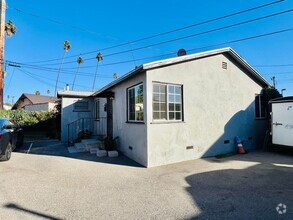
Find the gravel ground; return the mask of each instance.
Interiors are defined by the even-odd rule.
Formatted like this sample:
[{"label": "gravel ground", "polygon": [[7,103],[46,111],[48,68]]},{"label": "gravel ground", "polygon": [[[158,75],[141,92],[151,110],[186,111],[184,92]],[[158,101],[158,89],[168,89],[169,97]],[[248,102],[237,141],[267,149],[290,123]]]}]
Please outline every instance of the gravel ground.
[{"label": "gravel ground", "polygon": [[[121,219],[244,219],[293,219],[293,157],[271,153],[255,152],[218,159],[214,158],[196,160],[148,169],[142,167],[125,157],[100,159],[88,153],[68,154],[66,148],[57,142],[48,141],[34,144],[29,154],[26,153],[28,145],[18,152],[14,152],[10,161],[0,163],[0,219]],[[275,207],[280,203],[286,204],[286,214],[278,214]]]}]

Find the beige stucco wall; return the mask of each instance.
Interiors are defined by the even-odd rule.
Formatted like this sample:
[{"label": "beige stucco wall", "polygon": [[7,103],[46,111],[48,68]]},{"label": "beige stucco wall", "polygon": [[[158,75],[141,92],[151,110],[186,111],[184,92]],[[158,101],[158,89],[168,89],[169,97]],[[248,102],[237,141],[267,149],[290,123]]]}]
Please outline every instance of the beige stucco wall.
[{"label": "beige stucco wall", "polygon": [[[68,130],[67,125],[70,123],[82,118],[91,118],[91,122],[90,120],[86,121],[86,126],[91,126],[94,115],[93,114],[94,108],[93,103],[93,99],[91,98],[76,98],[62,97],[61,104],[62,104],[61,123],[61,140],[65,142],[67,142],[68,138]],[[87,101],[89,102],[89,106],[88,111],[74,111],[74,103],[78,100],[82,100]],[[77,127],[76,127],[76,132],[77,132],[81,129]],[[87,129],[91,130],[90,128]]]},{"label": "beige stucco wall", "polygon": [[[119,137],[119,150],[123,152],[127,156],[147,167],[147,134],[146,125],[143,123],[127,123],[127,98],[126,94],[127,88],[135,85],[142,82],[144,86],[144,120],[147,121],[146,108],[146,103],[145,99],[147,91],[145,87],[145,74],[141,74],[131,79],[122,83],[110,90],[115,93],[115,97],[113,101],[113,137]],[[132,147],[132,150],[129,148]]]},{"label": "beige stucco wall", "polygon": [[[148,167],[161,165],[203,157],[211,156],[232,151],[235,147],[234,140],[235,136],[238,135],[245,140],[244,143],[247,147],[253,147],[259,144],[264,131],[265,121],[261,120],[255,120],[254,111],[254,102],[255,94],[260,92],[262,88],[253,81],[226,57],[223,54],[214,56],[188,62],[147,71],[147,116],[147,133],[147,143]],[[153,81],[166,83],[183,84],[184,122],[159,124],[152,120],[152,85]],[[228,70],[222,69],[222,62],[228,62]],[[193,146],[193,149],[186,150],[186,146]],[[224,140],[228,140],[231,142],[224,145]]]}]

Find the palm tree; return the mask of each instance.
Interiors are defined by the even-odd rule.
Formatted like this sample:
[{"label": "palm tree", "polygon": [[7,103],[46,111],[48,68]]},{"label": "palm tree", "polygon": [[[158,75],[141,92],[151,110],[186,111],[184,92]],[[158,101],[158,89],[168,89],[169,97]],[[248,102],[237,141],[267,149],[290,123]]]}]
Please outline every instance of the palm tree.
[{"label": "palm tree", "polygon": [[17,30],[16,26],[14,24],[10,19],[5,25],[5,32],[8,37],[12,37],[11,36],[16,34]]},{"label": "palm tree", "polygon": [[78,57],[77,61],[78,65],[77,70],[74,77],[72,88],[73,91],[74,89],[74,88],[76,77],[78,73],[80,67],[80,63],[81,64],[84,62],[82,57],[80,57],[82,56]]},{"label": "palm tree", "polygon": [[102,53],[98,53],[96,57],[97,61],[98,60],[96,68],[94,80],[92,90],[93,92],[95,88],[95,83],[98,70],[99,62],[103,60],[103,56]]},{"label": "palm tree", "polygon": [[114,79],[117,79],[118,77],[117,73],[114,73],[113,76]]},{"label": "palm tree", "polygon": [[59,79],[60,73],[64,60],[66,54],[69,50],[71,47],[71,45],[69,41],[64,41],[64,51],[63,58],[62,58],[58,72],[56,83],[55,90],[55,97],[57,94],[57,88]]},{"label": "palm tree", "polygon": [[51,91],[49,90],[47,90],[47,94],[50,94]]},{"label": "palm tree", "polygon": [[40,91],[36,91],[35,94],[36,95],[40,95]]}]

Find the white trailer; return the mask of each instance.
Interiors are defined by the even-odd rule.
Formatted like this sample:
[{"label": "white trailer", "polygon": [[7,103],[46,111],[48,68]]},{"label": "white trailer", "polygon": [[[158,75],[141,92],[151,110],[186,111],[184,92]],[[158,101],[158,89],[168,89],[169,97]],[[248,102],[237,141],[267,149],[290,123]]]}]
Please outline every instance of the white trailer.
[{"label": "white trailer", "polygon": [[275,99],[270,101],[271,105],[271,126],[272,144],[276,145],[280,145],[284,146],[293,147],[293,96],[291,97],[287,97]]}]

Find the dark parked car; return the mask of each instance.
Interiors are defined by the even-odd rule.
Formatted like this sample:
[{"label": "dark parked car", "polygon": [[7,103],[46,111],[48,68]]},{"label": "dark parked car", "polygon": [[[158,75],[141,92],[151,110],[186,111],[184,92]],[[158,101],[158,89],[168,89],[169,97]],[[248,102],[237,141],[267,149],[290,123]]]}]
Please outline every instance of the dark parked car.
[{"label": "dark parked car", "polygon": [[23,145],[24,137],[23,129],[15,127],[13,123],[8,119],[4,118],[0,118],[0,161],[6,161],[10,159],[11,155],[11,153],[15,148]]}]

